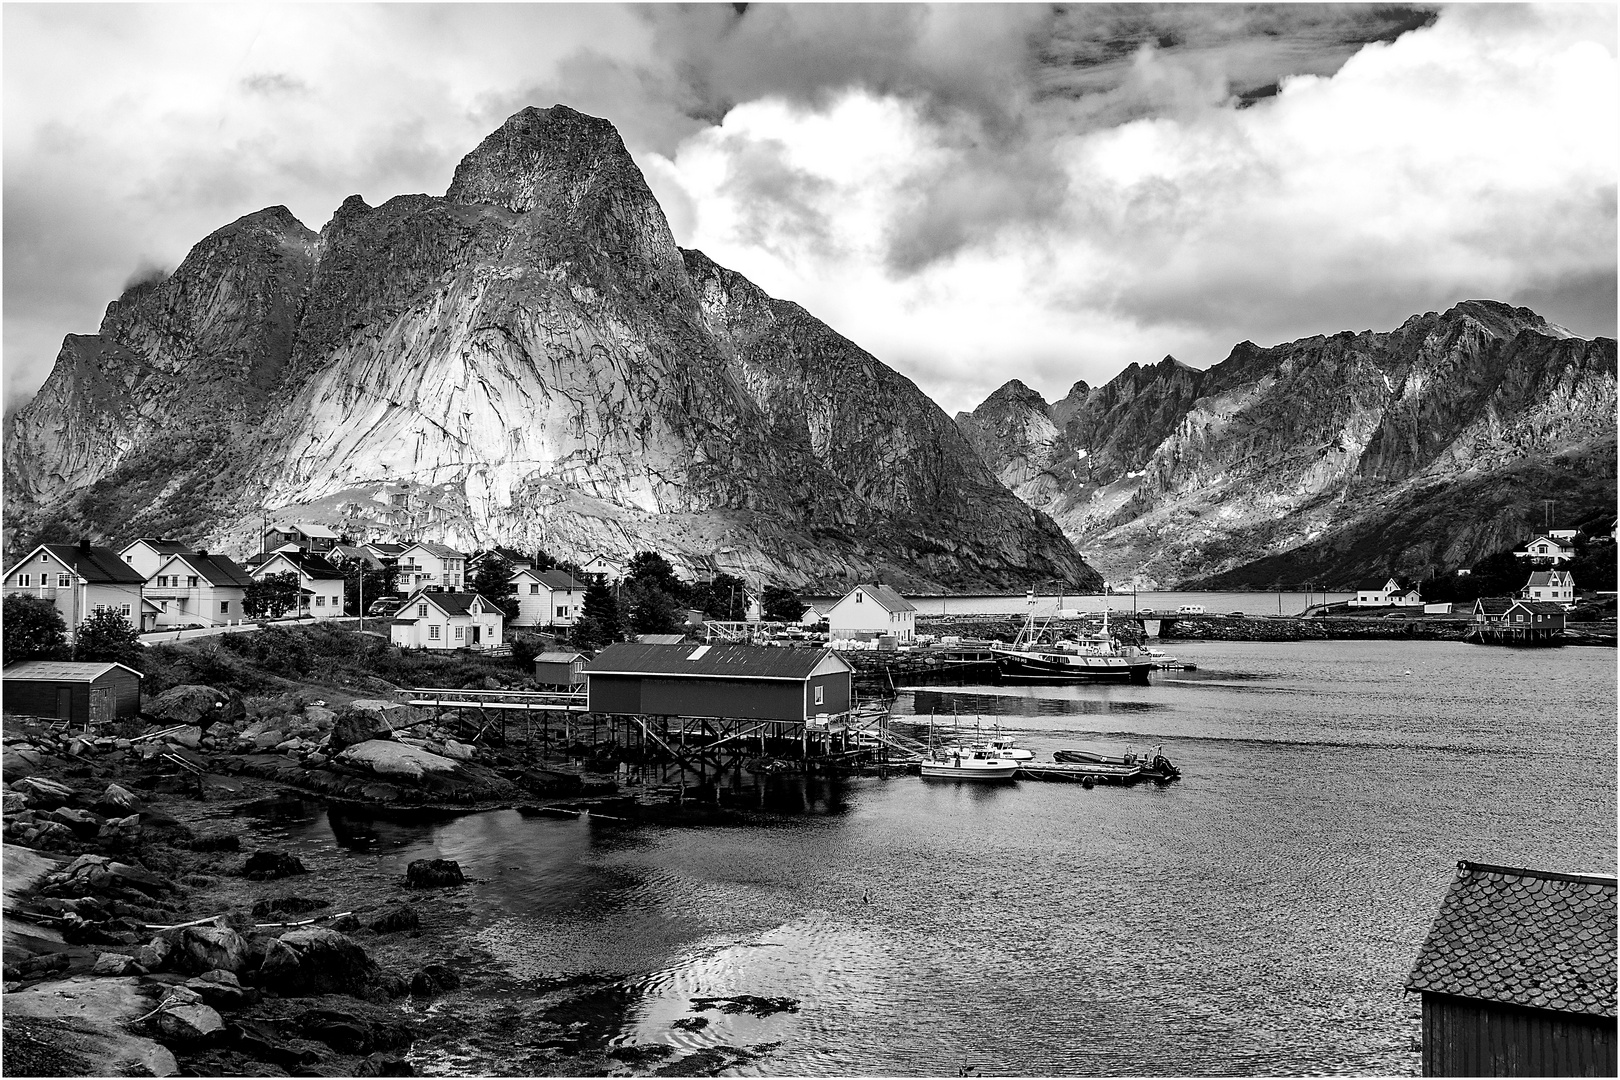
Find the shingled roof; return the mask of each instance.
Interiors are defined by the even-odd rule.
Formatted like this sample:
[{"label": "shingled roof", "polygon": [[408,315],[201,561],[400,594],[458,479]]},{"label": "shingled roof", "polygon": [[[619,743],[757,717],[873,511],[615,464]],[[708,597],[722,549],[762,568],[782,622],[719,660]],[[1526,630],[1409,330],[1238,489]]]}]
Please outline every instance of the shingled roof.
[{"label": "shingled roof", "polygon": [[1407,980],[1406,989],[1535,1008],[1609,1018],[1616,1017],[1616,878],[1569,874],[1462,862]]},{"label": "shingled roof", "polygon": [[1475,611],[1486,615],[1497,616],[1505,614],[1514,604],[1515,600],[1509,597],[1483,597],[1476,601]]},{"label": "shingled roof", "polygon": [[31,560],[36,553],[43,548],[63,564],[71,568],[81,577],[91,584],[144,584],[145,578],[123,561],[112,548],[103,546],[56,544],[41,544],[12,570]]},{"label": "shingled roof", "polygon": [[803,681],[809,678],[818,666],[830,657],[847,671],[849,666],[827,650],[798,649],[732,645],[697,646],[621,643],[608,646],[585,669],[588,674],[641,675],[664,677],[697,677]]}]

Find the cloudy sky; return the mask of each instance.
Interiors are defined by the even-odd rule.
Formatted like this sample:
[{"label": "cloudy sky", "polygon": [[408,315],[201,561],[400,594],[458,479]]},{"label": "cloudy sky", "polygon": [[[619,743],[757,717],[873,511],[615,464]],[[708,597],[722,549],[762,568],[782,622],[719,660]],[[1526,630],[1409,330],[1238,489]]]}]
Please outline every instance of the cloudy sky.
[{"label": "cloudy sky", "polygon": [[1052,397],[1168,354],[1205,368],[1246,338],[1266,345],[1315,333],[1392,327],[1411,314],[1482,296],[1528,305],[1583,335],[1615,335],[1619,83],[1614,5],[1527,6],[949,5],[934,6],[186,5],[4,5],[4,377],[7,410],[34,394],[66,333],[94,333],[105,305],[132,279],[175,267],[195,241],[233,218],[280,202],[317,230],[351,192],[375,205],[399,193],[444,193],[459,158],[520,107],[564,103],[615,122],[664,207],[678,239],[813,312],[918,383],[949,411],[971,407],[1010,377]]}]

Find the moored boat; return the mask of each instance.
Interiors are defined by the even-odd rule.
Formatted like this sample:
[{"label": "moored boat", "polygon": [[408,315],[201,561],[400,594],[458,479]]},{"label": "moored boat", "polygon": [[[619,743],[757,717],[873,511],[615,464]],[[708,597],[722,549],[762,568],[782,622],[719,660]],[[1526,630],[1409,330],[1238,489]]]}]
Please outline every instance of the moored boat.
[{"label": "moored boat", "polygon": [[1104,765],[1122,768],[1136,767],[1141,770],[1143,778],[1159,780],[1172,780],[1180,777],[1180,772],[1162,752],[1162,747],[1156,747],[1139,755],[1130,747],[1123,755],[1109,755],[1086,750],[1066,749],[1055,751],[1053,755],[1054,761],[1063,764],[1088,765]]},{"label": "moored boat", "polygon": [[1024,626],[1012,644],[992,643],[992,652],[1000,679],[1016,681],[1126,681],[1145,683],[1156,664],[1144,649],[1123,644],[1109,631],[1108,613],[1105,608],[1101,632],[1070,637],[1061,636],[1048,625],[1037,625],[1032,608]]},{"label": "moored boat", "polygon": [[988,749],[953,747],[946,751],[938,752],[920,762],[919,771],[921,776],[928,779],[966,780],[973,781],[1013,779],[1020,763],[1011,759],[996,757]]}]

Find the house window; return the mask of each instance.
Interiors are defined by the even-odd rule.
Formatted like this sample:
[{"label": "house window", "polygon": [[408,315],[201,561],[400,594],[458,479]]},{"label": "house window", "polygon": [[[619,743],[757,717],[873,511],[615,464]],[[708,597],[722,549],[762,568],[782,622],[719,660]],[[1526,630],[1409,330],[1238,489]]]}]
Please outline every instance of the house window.
[{"label": "house window", "polygon": [[430,640],[440,640],[440,626],[436,624],[429,626],[429,636]]},{"label": "house window", "polygon": [[818,685],[815,688],[814,703],[819,706],[824,704],[824,686]]},{"label": "house window", "polygon": [[158,605],[161,611],[166,612],[168,611],[168,600],[158,600]]},{"label": "house window", "polygon": [[20,586],[24,587],[29,587],[31,582],[31,575],[24,574],[19,577]]},{"label": "house window", "polygon": [[193,575],[188,577],[188,588],[197,588],[199,584],[199,576]]},{"label": "house window", "polygon": [[538,584],[530,584],[530,594],[534,595],[539,593],[540,589]]},{"label": "house window", "polygon": [[857,603],[861,603],[863,599],[863,594],[857,592],[855,599]]},{"label": "house window", "polygon": [[316,606],[325,606],[327,597],[323,595],[318,595],[316,598]]},{"label": "house window", "polygon": [[564,618],[568,616],[569,610],[568,606],[558,606],[556,610],[556,617],[560,618]]},{"label": "house window", "polygon": [[464,640],[464,627],[458,625],[454,629],[454,640],[459,641]]},{"label": "house window", "polygon": [[120,613],[126,618],[130,616],[132,611],[132,604],[124,604],[121,606]]},{"label": "house window", "polygon": [[428,613],[428,606],[424,603],[418,605],[418,618],[425,618]]},{"label": "house window", "polygon": [[230,614],[230,601],[220,601],[220,614]]},{"label": "house window", "polygon": [[[65,574],[58,574],[58,587],[62,587],[65,588],[69,586],[69,577]],[[42,582],[44,580],[42,576]]]}]

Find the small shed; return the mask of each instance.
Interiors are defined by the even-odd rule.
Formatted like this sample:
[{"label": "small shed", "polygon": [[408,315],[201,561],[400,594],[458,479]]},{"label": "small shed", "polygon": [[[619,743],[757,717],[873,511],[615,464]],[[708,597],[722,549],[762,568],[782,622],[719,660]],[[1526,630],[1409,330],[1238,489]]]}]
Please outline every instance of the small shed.
[{"label": "small shed", "polygon": [[1462,862],[1405,984],[1406,991],[1422,993],[1422,1071],[1424,1076],[1616,1076],[1616,878]]},{"label": "small shed", "polygon": [[588,706],[591,712],[765,720],[802,724],[811,717],[845,712],[850,709],[852,667],[830,651],[729,645],[674,646],[622,643],[605,648],[587,667]]},{"label": "small shed", "polygon": [[536,655],[534,659],[535,681],[545,685],[562,686],[571,688],[584,685],[586,680],[583,670],[589,658],[583,653],[564,651],[546,651]]},{"label": "small shed", "polygon": [[72,724],[102,724],[138,716],[141,674],[128,666],[113,662],[77,662],[35,660],[16,663],[3,669],[4,711],[64,720]]}]

